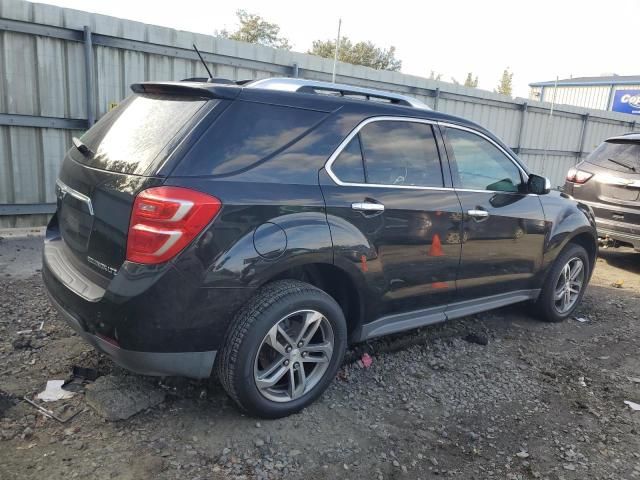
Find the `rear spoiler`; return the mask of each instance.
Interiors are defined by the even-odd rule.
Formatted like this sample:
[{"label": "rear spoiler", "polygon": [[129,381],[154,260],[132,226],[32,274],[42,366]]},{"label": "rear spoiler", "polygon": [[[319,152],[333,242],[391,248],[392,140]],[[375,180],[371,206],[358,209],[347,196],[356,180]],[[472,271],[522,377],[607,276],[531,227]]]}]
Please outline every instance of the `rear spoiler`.
[{"label": "rear spoiler", "polygon": [[131,90],[136,93],[157,94],[198,97],[217,99],[226,99],[233,100],[239,95],[242,88],[234,85],[216,84],[197,82],[143,82],[141,83],[135,83],[131,85]]},{"label": "rear spoiler", "polygon": [[605,140],[606,142],[611,143],[621,143],[640,144],[640,132],[630,132],[625,134],[617,136],[612,137]]}]

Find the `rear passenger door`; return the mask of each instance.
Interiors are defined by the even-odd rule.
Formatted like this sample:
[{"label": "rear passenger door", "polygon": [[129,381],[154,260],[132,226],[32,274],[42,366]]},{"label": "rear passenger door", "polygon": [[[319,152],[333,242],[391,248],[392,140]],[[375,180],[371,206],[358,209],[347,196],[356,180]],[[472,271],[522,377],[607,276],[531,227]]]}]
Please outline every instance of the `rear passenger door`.
[{"label": "rear passenger door", "polygon": [[[332,156],[320,176],[334,247],[335,263],[347,263],[360,270],[366,279],[365,322],[400,312],[430,308],[434,312],[443,311],[453,295],[460,253],[461,207],[451,184],[448,166],[443,170],[440,151],[443,147],[437,130],[430,122],[400,117],[382,117],[367,120],[354,130]],[[395,328],[390,319],[388,328]],[[377,330],[375,335],[388,332]]]}]

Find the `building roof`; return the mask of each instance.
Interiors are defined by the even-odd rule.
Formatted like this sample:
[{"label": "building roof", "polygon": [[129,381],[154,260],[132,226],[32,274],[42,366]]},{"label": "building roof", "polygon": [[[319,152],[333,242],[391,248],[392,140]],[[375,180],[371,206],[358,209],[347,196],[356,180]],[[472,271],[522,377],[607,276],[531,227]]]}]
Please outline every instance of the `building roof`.
[{"label": "building roof", "polygon": [[[610,76],[578,77],[558,80],[556,84],[566,86],[581,86],[604,85],[613,85],[636,84],[640,85],[640,75],[623,76],[615,75]],[[557,81],[553,80],[552,81],[534,82],[529,84],[530,87],[554,86]]]}]

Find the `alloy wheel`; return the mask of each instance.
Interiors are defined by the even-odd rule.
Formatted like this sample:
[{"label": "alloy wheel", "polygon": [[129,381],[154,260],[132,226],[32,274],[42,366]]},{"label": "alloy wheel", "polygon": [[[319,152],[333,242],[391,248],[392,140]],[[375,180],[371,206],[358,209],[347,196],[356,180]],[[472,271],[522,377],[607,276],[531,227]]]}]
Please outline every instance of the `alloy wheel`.
[{"label": "alloy wheel", "polygon": [[254,364],[254,381],[260,393],[266,398],[275,402],[288,402],[299,398],[312,389],[322,378],[329,366],[334,348],[334,334],[329,320],[322,314],[314,310],[301,310],[289,314],[280,320],[267,332],[258,349]]},{"label": "alloy wheel", "polygon": [[554,292],[554,306],[558,313],[563,314],[569,311],[573,308],[577,301],[584,283],[585,272],[583,260],[577,257],[572,257],[564,266],[557,281]]}]

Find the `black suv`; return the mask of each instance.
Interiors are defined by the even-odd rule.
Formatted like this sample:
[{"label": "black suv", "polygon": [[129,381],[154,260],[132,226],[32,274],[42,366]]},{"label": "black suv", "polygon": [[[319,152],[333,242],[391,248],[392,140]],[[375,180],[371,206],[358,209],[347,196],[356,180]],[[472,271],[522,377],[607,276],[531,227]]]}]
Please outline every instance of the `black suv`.
[{"label": "black suv", "polygon": [[640,252],[640,133],[631,133],[610,138],[604,142],[582,162],[568,171],[564,191],[593,208],[596,218],[598,232],[601,243],[610,246],[629,246]]},{"label": "black suv", "polygon": [[125,368],[145,374],[209,377],[215,368],[226,391],[243,409],[256,416],[279,417],[299,410],[319,396],[335,376],[348,344],[524,301],[533,302],[544,319],[557,322],[571,315],[583,295],[595,262],[597,239],[592,210],[562,193],[549,191],[548,180],[532,174],[502,142],[480,126],[466,120],[433,111],[414,99],[380,91],[298,79],[265,79],[242,86],[200,82],[145,83],[132,85],[133,93],[80,138],[67,153],[57,183],[58,209],[47,228],[42,275],[51,299],[72,327],[86,340]]}]

